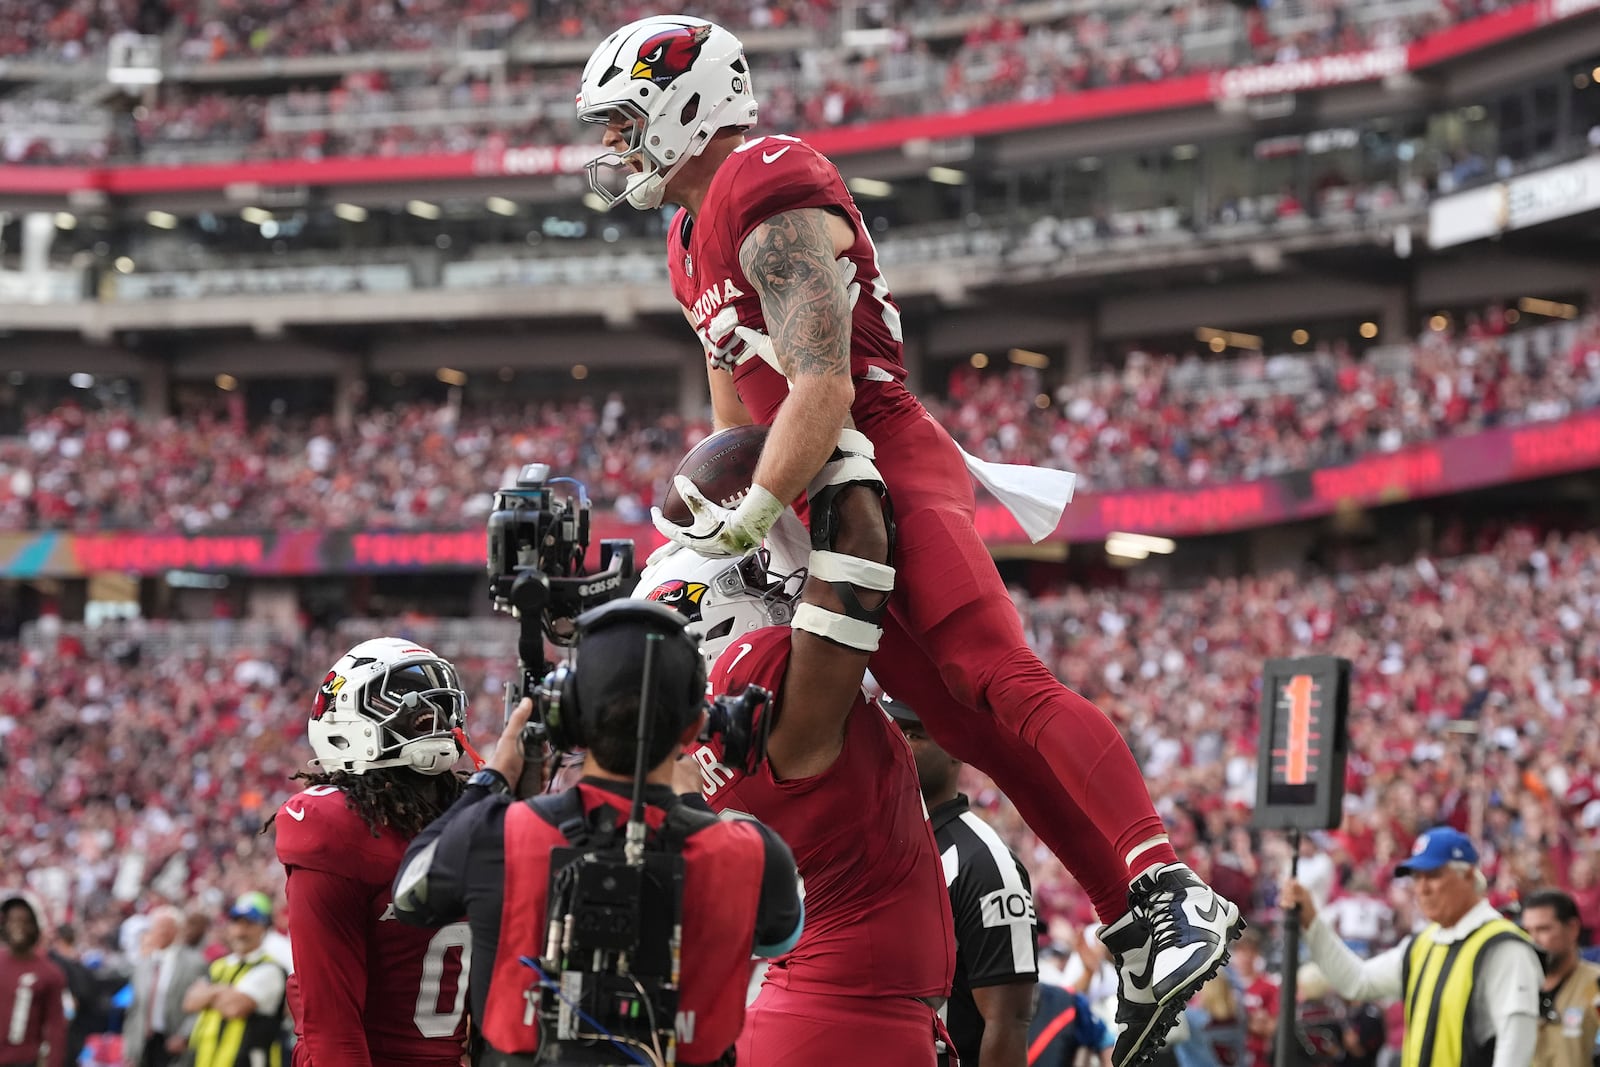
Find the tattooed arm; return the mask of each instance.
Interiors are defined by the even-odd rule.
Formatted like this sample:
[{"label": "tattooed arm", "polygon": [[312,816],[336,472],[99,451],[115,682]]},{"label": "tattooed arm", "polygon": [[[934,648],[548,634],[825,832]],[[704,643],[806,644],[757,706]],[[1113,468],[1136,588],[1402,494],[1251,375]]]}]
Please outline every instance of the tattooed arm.
[{"label": "tattooed arm", "polygon": [[785,503],[798,499],[831,455],[847,422],[855,394],[850,367],[851,301],[836,259],[855,239],[847,221],[819,207],[780,213],[754,228],[739,250],[742,269],[759,294],[766,326],[779,364],[790,383],[790,392],[775,417],[753,480]]}]

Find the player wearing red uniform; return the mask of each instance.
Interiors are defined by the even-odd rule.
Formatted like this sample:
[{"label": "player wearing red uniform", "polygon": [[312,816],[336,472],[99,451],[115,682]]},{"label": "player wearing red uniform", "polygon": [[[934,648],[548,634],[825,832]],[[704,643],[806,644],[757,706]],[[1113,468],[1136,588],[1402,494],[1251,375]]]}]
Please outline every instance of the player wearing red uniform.
[{"label": "player wearing red uniform", "polygon": [[[758,545],[786,504],[827,484],[826,464],[840,452],[874,456],[893,500],[900,532],[896,584],[874,673],[891,690],[919,708],[937,709],[924,722],[942,748],[992,775],[1093,897],[1106,929],[1101,937],[1120,962],[1122,1032],[1113,1060],[1121,1067],[1152,1057],[1171,1019],[1226,958],[1229,939],[1242,927],[1238,910],[1177,861],[1132,755],[1114,726],[1093,704],[1062,686],[1027,646],[1017,614],[974,525],[975,505],[966,460],[952,439],[904,387],[899,318],[865,224],[834,166],[799,139],[777,136],[744,139],[758,112],[741,46],[727,30],[695,18],[660,15],[617,30],[594,51],[584,71],[577,101],[579,118],[607,126],[603,141],[613,153],[591,163],[592,184],[603,199],[652,210],[667,200],[683,206],[669,229],[669,264],[675,292],[706,353],[718,427],[756,420],[772,428],[750,487],[736,502],[709,502],[684,479],[676,485],[695,518],[687,528],[657,518],[663,534],[706,555],[737,555]],[[625,175],[619,191],[603,178]]]},{"label": "player wearing red uniform", "polygon": [[777,831],[792,848],[805,890],[806,928],[794,950],[770,966],[737,1045],[738,1062],[774,1067],[845,1063],[892,1067],[933,1067],[938,1006],[950,990],[955,946],[943,876],[908,746],[884,713],[859,688],[877,629],[869,603],[881,604],[893,581],[893,569],[881,563],[890,548],[876,494],[858,483],[813,505],[839,525],[835,551],[812,551],[803,590],[784,578],[771,579],[761,553],[738,560],[708,559],[682,549],[657,559],[644,573],[635,594],[682,611],[713,667],[708,679],[713,694],[737,694],[756,684],[775,696],[754,727],[769,730],[764,751],[738,765],[716,744],[696,748],[705,798],[718,812],[751,815]]},{"label": "player wearing red uniform", "polygon": [[298,1035],[294,1067],[456,1067],[465,1045],[464,1006],[471,944],[465,921],[432,931],[404,925],[396,920],[390,890],[409,841],[451,804],[462,788],[451,768],[461,753],[452,731],[463,724],[465,698],[452,665],[432,652],[401,639],[383,638],[359,644],[337,662],[319,688],[308,730],[320,773],[301,776],[313,784],[284,804],[274,816],[277,854],[286,869],[289,924],[295,967],[286,992]]}]

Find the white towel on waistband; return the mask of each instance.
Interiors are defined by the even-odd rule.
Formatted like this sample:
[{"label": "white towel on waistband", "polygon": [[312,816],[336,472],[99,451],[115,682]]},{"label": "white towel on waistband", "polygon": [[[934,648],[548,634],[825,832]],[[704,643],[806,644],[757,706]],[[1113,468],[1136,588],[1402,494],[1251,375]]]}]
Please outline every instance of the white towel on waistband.
[{"label": "white towel on waistband", "polygon": [[1051,535],[1059,524],[1066,506],[1072,499],[1076,477],[1072,472],[1027,465],[988,462],[969,455],[963,448],[962,454],[968,469],[977,480],[1007,508],[1033,543],[1038,543]]}]

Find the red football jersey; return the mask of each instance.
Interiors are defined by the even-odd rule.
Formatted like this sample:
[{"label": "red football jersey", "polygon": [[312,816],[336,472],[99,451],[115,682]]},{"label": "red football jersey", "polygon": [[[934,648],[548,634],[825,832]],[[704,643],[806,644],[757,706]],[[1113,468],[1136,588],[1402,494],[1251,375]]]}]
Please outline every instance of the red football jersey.
[{"label": "red football jersey", "polygon": [[18,957],[7,949],[0,949],[0,1063],[32,1064],[41,1063],[41,1050],[49,1049],[42,1061],[46,1067],[67,1067],[67,1028],[64,999],[68,992],[65,975],[59,966],[38,949],[26,957]]},{"label": "red football jersey", "polygon": [[[806,208],[835,208],[847,215],[857,239],[844,256],[854,267],[855,298],[851,336],[852,376],[858,381],[900,383],[905,379],[900,315],[882,275],[869,230],[836,168],[829,160],[798,138],[777,134],[747,141],[732,153],[715,174],[698,215],[691,220],[686,210],[680,210],[669,228],[669,267],[674,293],[705,344],[710,364],[733,373],[739,396],[757,422],[770,425],[789,388],[778,366],[753,345],[739,344],[732,350],[717,350],[713,345],[740,325],[761,335],[767,334],[759,296],[740,265],[739,248],[757,225],[783,212]],[[858,388],[854,412],[858,426],[870,421],[877,408],[907,396],[899,387],[887,391]]]},{"label": "red football jersey", "polygon": [[[810,778],[778,781],[766,763],[751,777],[722,766],[715,746],[700,746],[691,753],[701,766],[705,798],[717,812],[752,815],[777,832],[792,849],[804,887],[805,928],[797,947],[768,970],[767,980],[796,991],[873,996],[947,996],[953,976],[955,949],[948,895],[909,747],[883,710],[862,696],[850,715],[842,753],[828,771]],[[710,682],[714,694],[738,693],[751,683],[780,694],[791,647],[788,627],[772,627],[750,633],[724,651],[712,671]]]},{"label": "red football jersey", "polygon": [[289,929],[295,965],[286,993],[299,1038],[293,1061],[296,1067],[365,1067],[382,1064],[425,1067],[459,1064],[466,1036],[465,1009],[471,938],[465,921],[433,931],[404,925],[395,919],[390,890],[408,842],[388,828],[375,837],[338,788],[324,785],[305,790],[280,807],[275,821],[277,854],[286,869]]}]

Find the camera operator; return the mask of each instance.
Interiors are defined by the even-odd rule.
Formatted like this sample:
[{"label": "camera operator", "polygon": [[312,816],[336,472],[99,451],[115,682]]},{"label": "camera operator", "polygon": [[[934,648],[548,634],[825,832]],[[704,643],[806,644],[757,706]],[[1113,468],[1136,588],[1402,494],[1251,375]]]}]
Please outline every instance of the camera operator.
[{"label": "camera operator", "polygon": [[[582,780],[569,792],[522,799],[510,795],[524,768],[522,733],[535,707],[525,698],[510,718],[490,763],[471,778],[462,799],[412,842],[395,885],[395,908],[401,921],[424,926],[443,925],[467,915],[473,942],[469,1003],[482,1041],[474,1061],[481,1067],[663,1062],[674,1053],[606,1031],[589,1010],[587,1032],[561,1040],[548,1011],[557,1000],[566,1019],[573,966],[558,976],[546,972],[560,937],[547,938],[552,884],[559,888],[569,844],[590,856],[622,842],[625,823],[642,837],[646,854],[681,854],[681,969],[675,1012],[655,1031],[675,1025],[679,1067],[732,1063],[732,1047],[742,1025],[752,955],[779,955],[793,946],[802,931],[803,911],[793,856],[780,838],[754,820],[720,821],[696,799],[687,805],[672,789],[677,759],[705,726],[705,667],[678,614],[660,605],[620,600],[586,612],[578,620],[569,669],[550,676],[539,697],[542,716],[558,748],[586,748]],[[628,819],[641,732],[646,733],[642,819]],[[633,904],[635,917],[655,906],[648,887]],[[644,995],[644,987],[624,968],[624,978]],[[572,939],[575,904],[563,929]],[[650,717],[641,727],[641,698]]]}]

